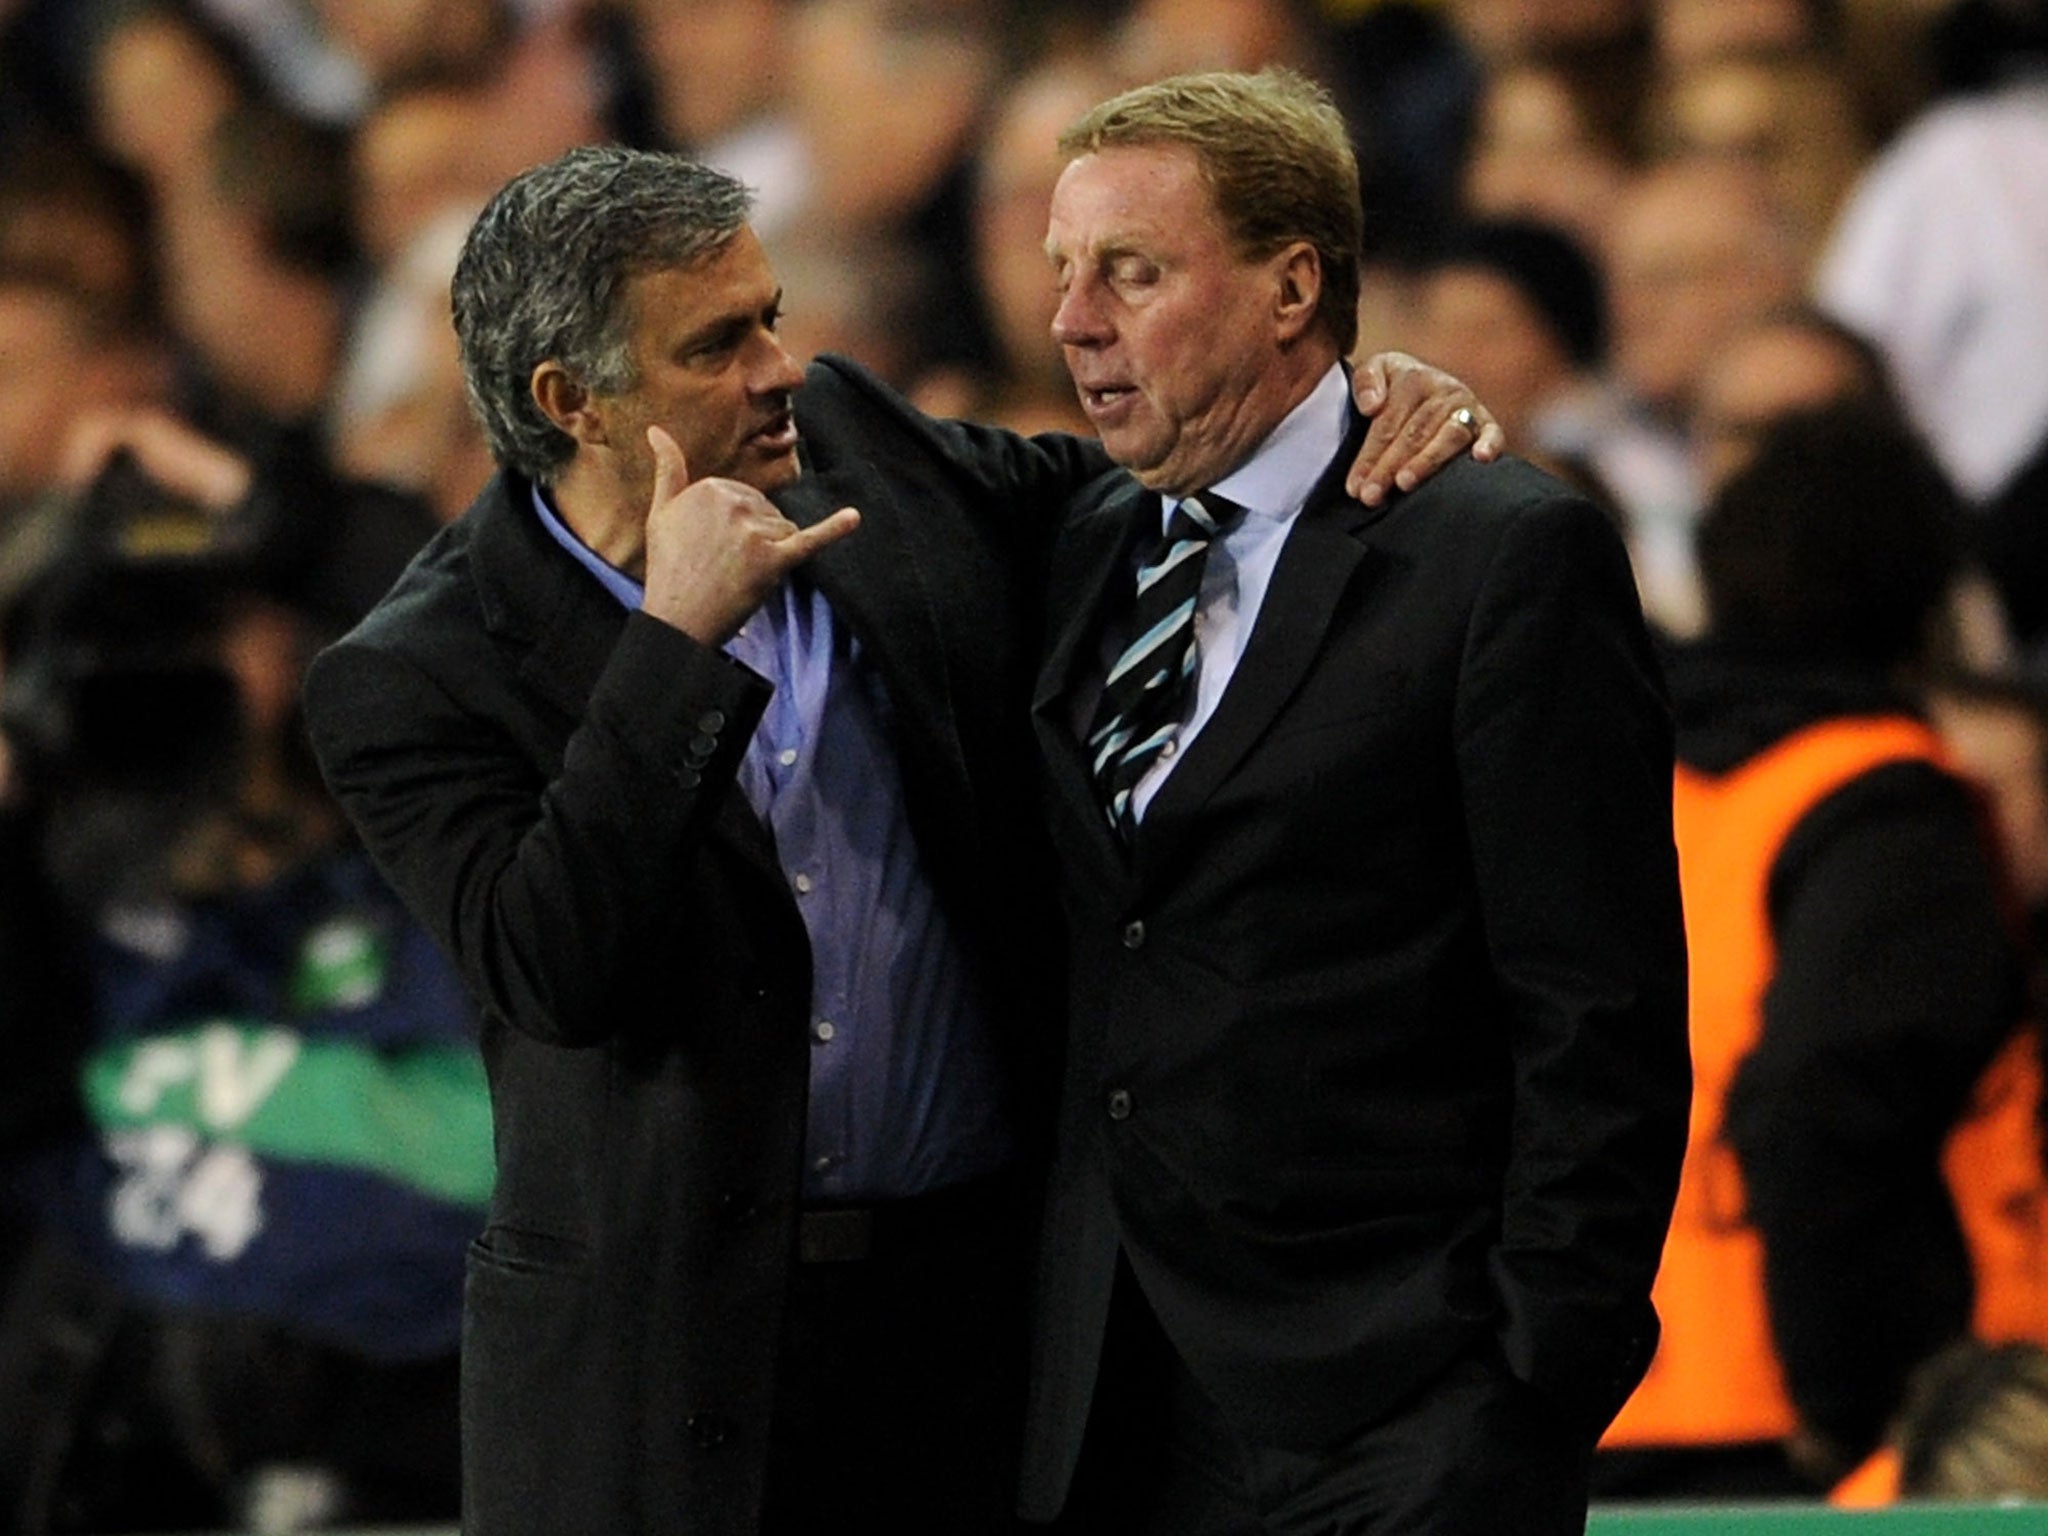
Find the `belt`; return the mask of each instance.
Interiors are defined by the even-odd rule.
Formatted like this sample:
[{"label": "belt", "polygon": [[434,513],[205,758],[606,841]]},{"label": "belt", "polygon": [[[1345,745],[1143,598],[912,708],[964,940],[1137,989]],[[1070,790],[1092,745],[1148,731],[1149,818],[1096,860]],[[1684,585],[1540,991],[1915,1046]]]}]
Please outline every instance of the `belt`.
[{"label": "belt", "polygon": [[996,1228],[1015,1217],[1014,1182],[1007,1174],[981,1178],[937,1191],[861,1205],[816,1206],[799,1212],[797,1256],[802,1263],[850,1262],[922,1250],[962,1236]]}]

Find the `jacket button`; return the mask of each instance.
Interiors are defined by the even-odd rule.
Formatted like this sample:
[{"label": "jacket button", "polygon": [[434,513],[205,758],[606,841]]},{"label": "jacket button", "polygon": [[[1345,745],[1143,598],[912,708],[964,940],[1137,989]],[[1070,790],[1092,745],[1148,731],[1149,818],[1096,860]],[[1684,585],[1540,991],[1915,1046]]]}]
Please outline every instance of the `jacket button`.
[{"label": "jacket button", "polygon": [[685,1432],[699,1449],[714,1449],[724,1444],[730,1437],[730,1426],[724,1418],[715,1414],[702,1413],[687,1416],[684,1421]]},{"label": "jacket button", "polygon": [[1142,920],[1132,920],[1126,923],[1122,931],[1122,942],[1127,949],[1134,950],[1142,948],[1146,941],[1146,929]]},{"label": "jacket button", "polygon": [[700,716],[696,723],[697,732],[708,735],[714,735],[726,725],[726,717],[722,711],[715,709],[710,709]]},{"label": "jacket button", "polygon": [[1111,1091],[1107,1096],[1106,1106],[1109,1117],[1114,1121],[1122,1121],[1129,1118],[1133,1107],[1131,1094],[1122,1088]]}]

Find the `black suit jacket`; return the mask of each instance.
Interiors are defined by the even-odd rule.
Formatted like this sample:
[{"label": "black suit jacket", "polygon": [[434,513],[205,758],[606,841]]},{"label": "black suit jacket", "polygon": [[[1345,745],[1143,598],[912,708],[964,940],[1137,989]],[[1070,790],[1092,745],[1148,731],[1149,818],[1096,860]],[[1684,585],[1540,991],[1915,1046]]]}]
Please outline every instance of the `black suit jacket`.
[{"label": "black suit jacket", "polygon": [[1111,838],[1075,738],[1100,689],[1102,612],[1129,577],[1129,529],[1159,504],[1128,480],[1086,499],[1062,533],[1050,575],[1053,619],[1035,714],[1071,938],[1070,1052],[1043,1259],[1024,1507],[1040,1518],[1057,1509],[1078,1455],[1119,1247],[1185,1363],[1239,1429],[1270,1444],[1314,1449],[1356,1432],[1473,1348],[1494,1349],[1591,1439],[1642,1372],[1656,1335],[1649,1297],[1683,1152],[1689,1087],[1683,938],[1670,821],[1671,743],[1666,703],[1620,540],[1593,506],[1526,464],[1458,462],[1378,511],[1345,499],[1339,475],[1363,428],[1360,422],[1286,542],[1248,646],[1215,714],[1179,756],[1126,855]]},{"label": "black suit jacket", "polygon": [[[483,1008],[499,1173],[489,1224],[470,1254],[464,1348],[465,1530],[474,1536],[508,1533],[740,1533],[755,1530],[785,1285],[793,1250],[807,1079],[810,960],[805,931],[766,832],[733,782],[769,688],[729,658],[613,601],[540,527],[526,482],[503,475],[423,553],[370,618],[311,667],[305,695],[316,750],[334,790],[397,891],[453,956]],[[1094,445],[927,422],[851,364],[820,361],[797,400],[809,469],[781,503],[805,524],[852,503],[865,521],[808,568],[887,684],[911,820],[927,872],[1011,1032],[1020,1094],[1056,998],[1027,713],[1046,545],[1067,492],[1104,467]]]}]

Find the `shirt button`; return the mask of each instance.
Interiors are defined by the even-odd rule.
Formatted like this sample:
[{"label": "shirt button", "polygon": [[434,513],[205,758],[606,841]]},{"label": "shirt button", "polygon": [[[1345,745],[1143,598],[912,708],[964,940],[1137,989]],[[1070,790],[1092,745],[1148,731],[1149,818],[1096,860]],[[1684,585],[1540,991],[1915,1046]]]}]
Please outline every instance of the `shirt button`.
[{"label": "shirt button", "polygon": [[1127,949],[1137,950],[1143,947],[1146,941],[1146,927],[1140,919],[1127,922],[1122,931],[1122,942]]},{"label": "shirt button", "polygon": [[1177,738],[1170,738],[1162,744],[1159,754],[1162,758],[1171,758],[1177,753]]},{"label": "shirt button", "polygon": [[1107,1094],[1106,1107],[1109,1118],[1116,1122],[1128,1119],[1132,1111],[1133,1105],[1131,1096],[1127,1090],[1117,1089]]},{"label": "shirt button", "polygon": [[795,749],[785,749],[777,755],[779,763],[784,766],[792,766],[797,762],[798,754]]},{"label": "shirt button", "polygon": [[836,1031],[835,1025],[830,1020],[821,1020],[816,1023],[813,1030],[816,1040],[822,1043],[828,1043],[835,1037]]},{"label": "shirt button", "polygon": [[813,881],[807,874],[799,873],[793,877],[792,882],[795,890],[800,894],[809,894],[813,888]]}]

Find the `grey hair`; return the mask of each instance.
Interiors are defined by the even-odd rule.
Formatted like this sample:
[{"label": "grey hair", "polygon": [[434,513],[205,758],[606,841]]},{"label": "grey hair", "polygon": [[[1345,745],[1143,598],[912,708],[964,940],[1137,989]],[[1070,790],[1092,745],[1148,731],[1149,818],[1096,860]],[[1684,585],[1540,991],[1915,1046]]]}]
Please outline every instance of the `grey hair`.
[{"label": "grey hair", "polygon": [[627,284],[640,274],[691,265],[721,250],[745,225],[753,199],[745,186],[717,170],[675,154],[607,146],[584,146],[514,177],[487,204],[468,232],[451,284],[451,301],[467,395],[498,464],[547,484],[574,455],[574,442],[541,412],[530,391],[534,369],[551,358],[592,391],[612,394],[634,386]]}]

